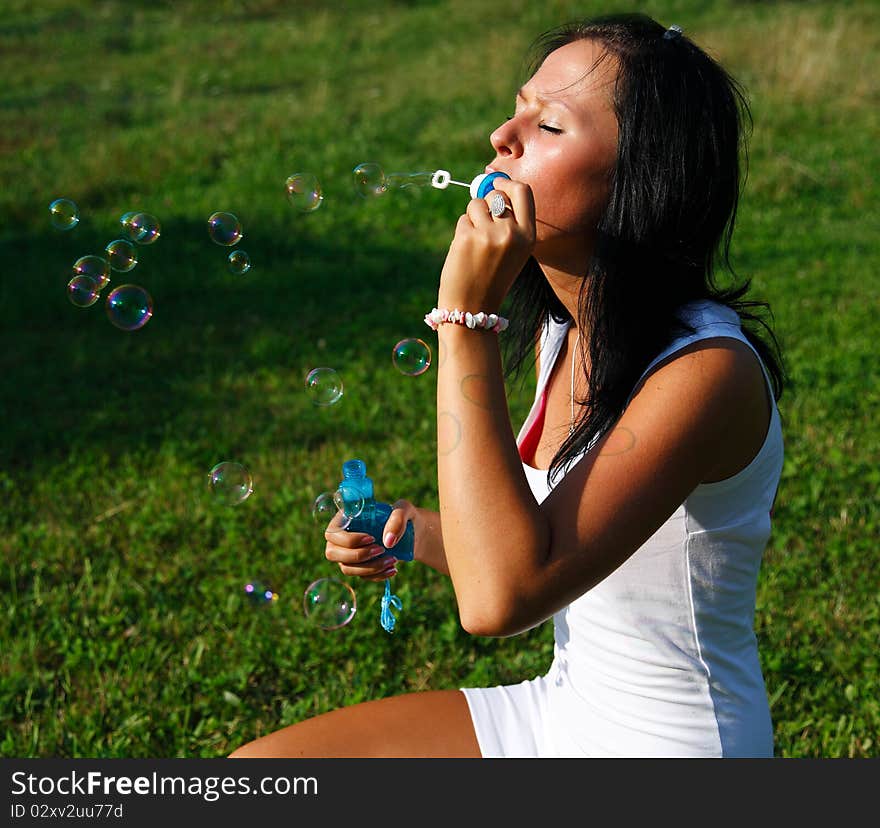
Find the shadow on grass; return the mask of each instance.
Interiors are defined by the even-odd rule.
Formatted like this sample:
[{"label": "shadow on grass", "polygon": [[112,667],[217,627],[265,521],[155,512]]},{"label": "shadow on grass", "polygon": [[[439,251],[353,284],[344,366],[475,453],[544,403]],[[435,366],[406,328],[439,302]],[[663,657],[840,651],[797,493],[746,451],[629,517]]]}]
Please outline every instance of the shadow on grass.
[{"label": "shadow on grass", "polygon": [[[0,242],[0,259],[23,267],[1,287],[0,324],[7,342],[0,355],[0,384],[5,413],[0,439],[0,463],[9,470],[26,471],[98,445],[108,454],[149,452],[169,440],[185,453],[229,449],[282,432],[288,444],[318,444],[339,428],[343,416],[346,430],[365,441],[386,431],[390,421],[381,415],[381,376],[393,372],[390,356],[394,343],[408,336],[430,337],[420,318],[434,299],[442,259],[415,249],[378,243],[368,228],[348,227],[344,239],[331,242],[306,232],[290,236],[252,231],[233,249],[211,244],[201,222],[179,220],[168,224],[157,244],[138,248],[139,262],[130,273],[115,273],[96,304],[83,310],[72,305],[64,295],[70,267],[80,255],[100,252],[109,240],[89,231],[78,236],[19,236]],[[106,296],[113,287],[128,282],[141,285],[153,296],[154,315],[142,329],[130,332],[115,329],[104,310]],[[312,405],[303,383],[309,370],[321,364],[338,369],[346,384],[347,407],[344,414]],[[225,266],[230,249],[247,250],[254,264],[250,272],[236,277]]]}]

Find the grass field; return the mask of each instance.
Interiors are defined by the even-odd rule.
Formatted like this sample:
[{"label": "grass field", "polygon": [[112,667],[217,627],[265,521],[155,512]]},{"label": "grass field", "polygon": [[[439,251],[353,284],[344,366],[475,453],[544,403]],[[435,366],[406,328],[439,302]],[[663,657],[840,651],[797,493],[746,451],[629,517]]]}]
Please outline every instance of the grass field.
[{"label": "grass field", "polygon": [[[550,623],[511,639],[473,639],[460,629],[449,582],[421,566],[404,566],[393,584],[404,605],[392,637],[379,628],[380,584],[357,584],[358,613],[342,630],[318,630],[303,616],[302,595],[310,581],[337,573],[323,557],[322,529],[310,515],[313,498],[336,485],[344,459],[364,458],[383,501],[403,497],[436,509],[434,371],[408,378],[392,368],[391,347],[405,336],[437,341],[423,324],[465,191],[408,189],[367,202],[352,194],[351,169],[366,160],[398,173],[443,168],[468,181],[490,158],[487,134],[507,114],[521,75],[523,53],[535,34],[573,16],[630,7],[608,3],[510,0],[503,16],[489,0],[333,3],[272,1],[132,3],[6,0],[0,26],[0,337],[0,642],[0,755],[11,757],[214,757],[281,725],[345,704],[411,690],[516,681],[546,669],[553,645]],[[880,10],[870,2],[674,2],[637,3],[667,25],[674,22],[723,61],[748,89],[754,117],[749,173],[734,244],[734,264],[773,308],[792,383],[782,400],[787,459],[758,593],[756,622],[780,757],[880,757],[880,536],[877,342],[880,287],[880,58]],[[163,230],[130,273],[111,277],[145,286],[154,300],[154,317],[140,330],[126,333],[110,325],[102,304],[76,309],[64,295],[72,263],[118,237],[120,215],[139,209],[156,215]],[[242,220],[252,271],[234,277],[205,229],[208,215],[229,210]],[[217,503],[207,487],[208,471],[221,459],[243,462],[254,475],[254,495],[234,508]],[[319,211],[298,214],[285,199],[284,179],[295,171],[317,174],[326,195]],[[304,375],[319,364],[336,368],[346,384],[339,404],[317,408],[305,392]],[[47,205],[62,195],[77,202],[81,220],[70,232],[52,228]],[[252,577],[267,581],[280,597],[272,606],[250,606],[242,587]],[[518,427],[533,392],[527,381],[510,389],[511,417]]]}]

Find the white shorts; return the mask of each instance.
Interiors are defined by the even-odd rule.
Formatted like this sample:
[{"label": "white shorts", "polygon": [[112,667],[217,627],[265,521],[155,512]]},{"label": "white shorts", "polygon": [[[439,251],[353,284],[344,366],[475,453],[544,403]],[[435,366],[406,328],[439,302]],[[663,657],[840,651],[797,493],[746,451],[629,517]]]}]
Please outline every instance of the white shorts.
[{"label": "white shorts", "polygon": [[547,711],[547,698],[546,677],[541,676],[513,685],[500,685],[488,688],[460,688],[466,697],[479,746],[483,758],[542,758],[556,755],[547,737],[546,717]]}]

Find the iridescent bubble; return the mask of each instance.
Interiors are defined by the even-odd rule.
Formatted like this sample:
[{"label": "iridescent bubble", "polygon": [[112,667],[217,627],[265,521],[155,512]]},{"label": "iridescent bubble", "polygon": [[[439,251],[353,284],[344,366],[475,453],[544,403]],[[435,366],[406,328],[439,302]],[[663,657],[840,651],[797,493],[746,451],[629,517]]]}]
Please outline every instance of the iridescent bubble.
[{"label": "iridescent bubble", "polygon": [[135,211],[130,211],[125,213],[121,216],[119,220],[125,234],[130,236],[130,231],[131,221],[134,216],[139,214]]},{"label": "iridescent bubble", "polygon": [[347,521],[346,525],[361,514],[365,505],[365,500],[358,487],[353,486],[343,481],[337,490],[333,493],[333,497],[336,508],[341,512]]},{"label": "iridescent bubble", "polygon": [[59,230],[66,231],[75,227],[79,222],[79,213],[77,205],[71,199],[59,198],[52,201],[49,207],[51,222],[54,227]]},{"label": "iridescent bubble", "polygon": [[125,239],[116,239],[108,244],[105,249],[105,253],[111,269],[120,272],[129,272],[136,266],[138,259],[136,248],[131,242]]},{"label": "iridescent bubble", "polygon": [[242,275],[250,270],[251,264],[249,255],[244,250],[234,250],[229,255],[227,261],[227,266],[230,272],[236,275]]},{"label": "iridescent bubble", "polygon": [[433,172],[421,171],[415,172],[393,172],[386,175],[386,184],[389,189],[395,189],[406,190],[412,188],[423,188],[430,187],[433,177]]},{"label": "iridescent bubble", "polygon": [[89,276],[97,283],[99,292],[110,282],[110,265],[108,260],[96,255],[87,255],[79,258],[73,265],[73,271],[75,276]]},{"label": "iridescent bubble", "polygon": [[68,282],[67,289],[67,295],[72,304],[82,308],[91,306],[96,302],[100,294],[100,290],[97,283],[91,276],[83,275],[79,275],[74,277]]},{"label": "iridescent bubble", "polygon": [[208,220],[208,232],[212,241],[221,246],[234,246],[243,237],[242,226],[238,218],[232,213],[219,211],[212,214]]},{"label": "iridescent bubble", "polygon": [[123,223],[127,230],[129,237],[135,242],[142,245],[146,245],[154,243],[160,237],[161,229],[160,224],[157,218],[151,214],[143,212],[138,212],[129,216],[126,222]]},{"label": "iridescent bubble", "polygon": [[153,310],[152,298],[144,288],[133,284],[125,284],[116,288],[107,295],[106,307],[108,316],[112,324],[125,331],[132,331],[142,328],[152,316]]},{"label": "iridescent bubble", "polygon": [[315,521],[322,527],[326,527],[329,522],[341,512],[338,520],[340,528],[345,529],[351,522],[352,518],[346,516],[337,503],[337,497],[335,492],[326,491],[318,495],[314,501],[312,507],[312,515]]},{"label": "iridescent bubble", "polygon": [[209,488],[216,498],[221,502],[228,505],[236,505],[241,503],[249,497],[253,490],[253,481],[250,471],[243,465],[234,461],[221,461],[212,468],[209,474]]},{"label": "iridescent bubble", "polygon": [[355,191],[364,198],[371,198],[384,194],[388,188],[388,181],[382,168],[379,164],[372,162],[364,162],[354,168],[353,172]]},{"label": "iridescent bubble", "polygon": [[245,595],[252,604],[259,606],[270,605],[278,600],[279,595],[275,592],[266,584],[256,579],[245,584],[244,589]]},{"label": "iridescent bubble", "polygon": [[429,346],[420,338],[406,338],[398,342],[394,347],[392,354],[392,361],[397,370],[406,375],[417,376],[425,372],[431,364],[431,352]]},{"label": "iridescent bubble", "polygon": [[351,586],[335,578],[322,578],[313,582],[306,588],[303,598],[304,613],[309,622],[325,630],[337,629],[349,623],[356,613],[356,596]]},{"label": "iridescent bubble", "polygon": [[310,371],[306,378],[306,388],[314,404],[320,406],[328,406],[336,403],[343,396],[343,383],[341,377],[334,369],[327,367],[318,367]]},{"label": "iridescent bubble", "polygon": [[317,178],[312,173],[296,173],[289,176],[286,181],[286,190],[288,198],[292,205],[301,212],[313,212],[321,206],[324,197],[321,186]]}]

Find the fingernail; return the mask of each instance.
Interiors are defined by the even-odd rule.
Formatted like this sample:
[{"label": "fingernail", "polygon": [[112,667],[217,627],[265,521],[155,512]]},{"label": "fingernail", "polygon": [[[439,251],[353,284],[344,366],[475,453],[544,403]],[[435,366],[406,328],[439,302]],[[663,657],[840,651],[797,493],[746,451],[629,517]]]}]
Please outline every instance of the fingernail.
[{"label": "fingernail", "polygon": [[381,573],[382,577],[389,578],[395,576],[397,572],[396,566],[386,570]]},{"label": "fingernail", "polygon": [[374,543],[376,539],[372,536],[366,536],[365,538],[365,542],[369,544]]},{"label": "fingernail", "polygon": [[384,535],[383,542],[386,547],[390,547],[394,545],[396,538],[394,534],[389,531]]}]

